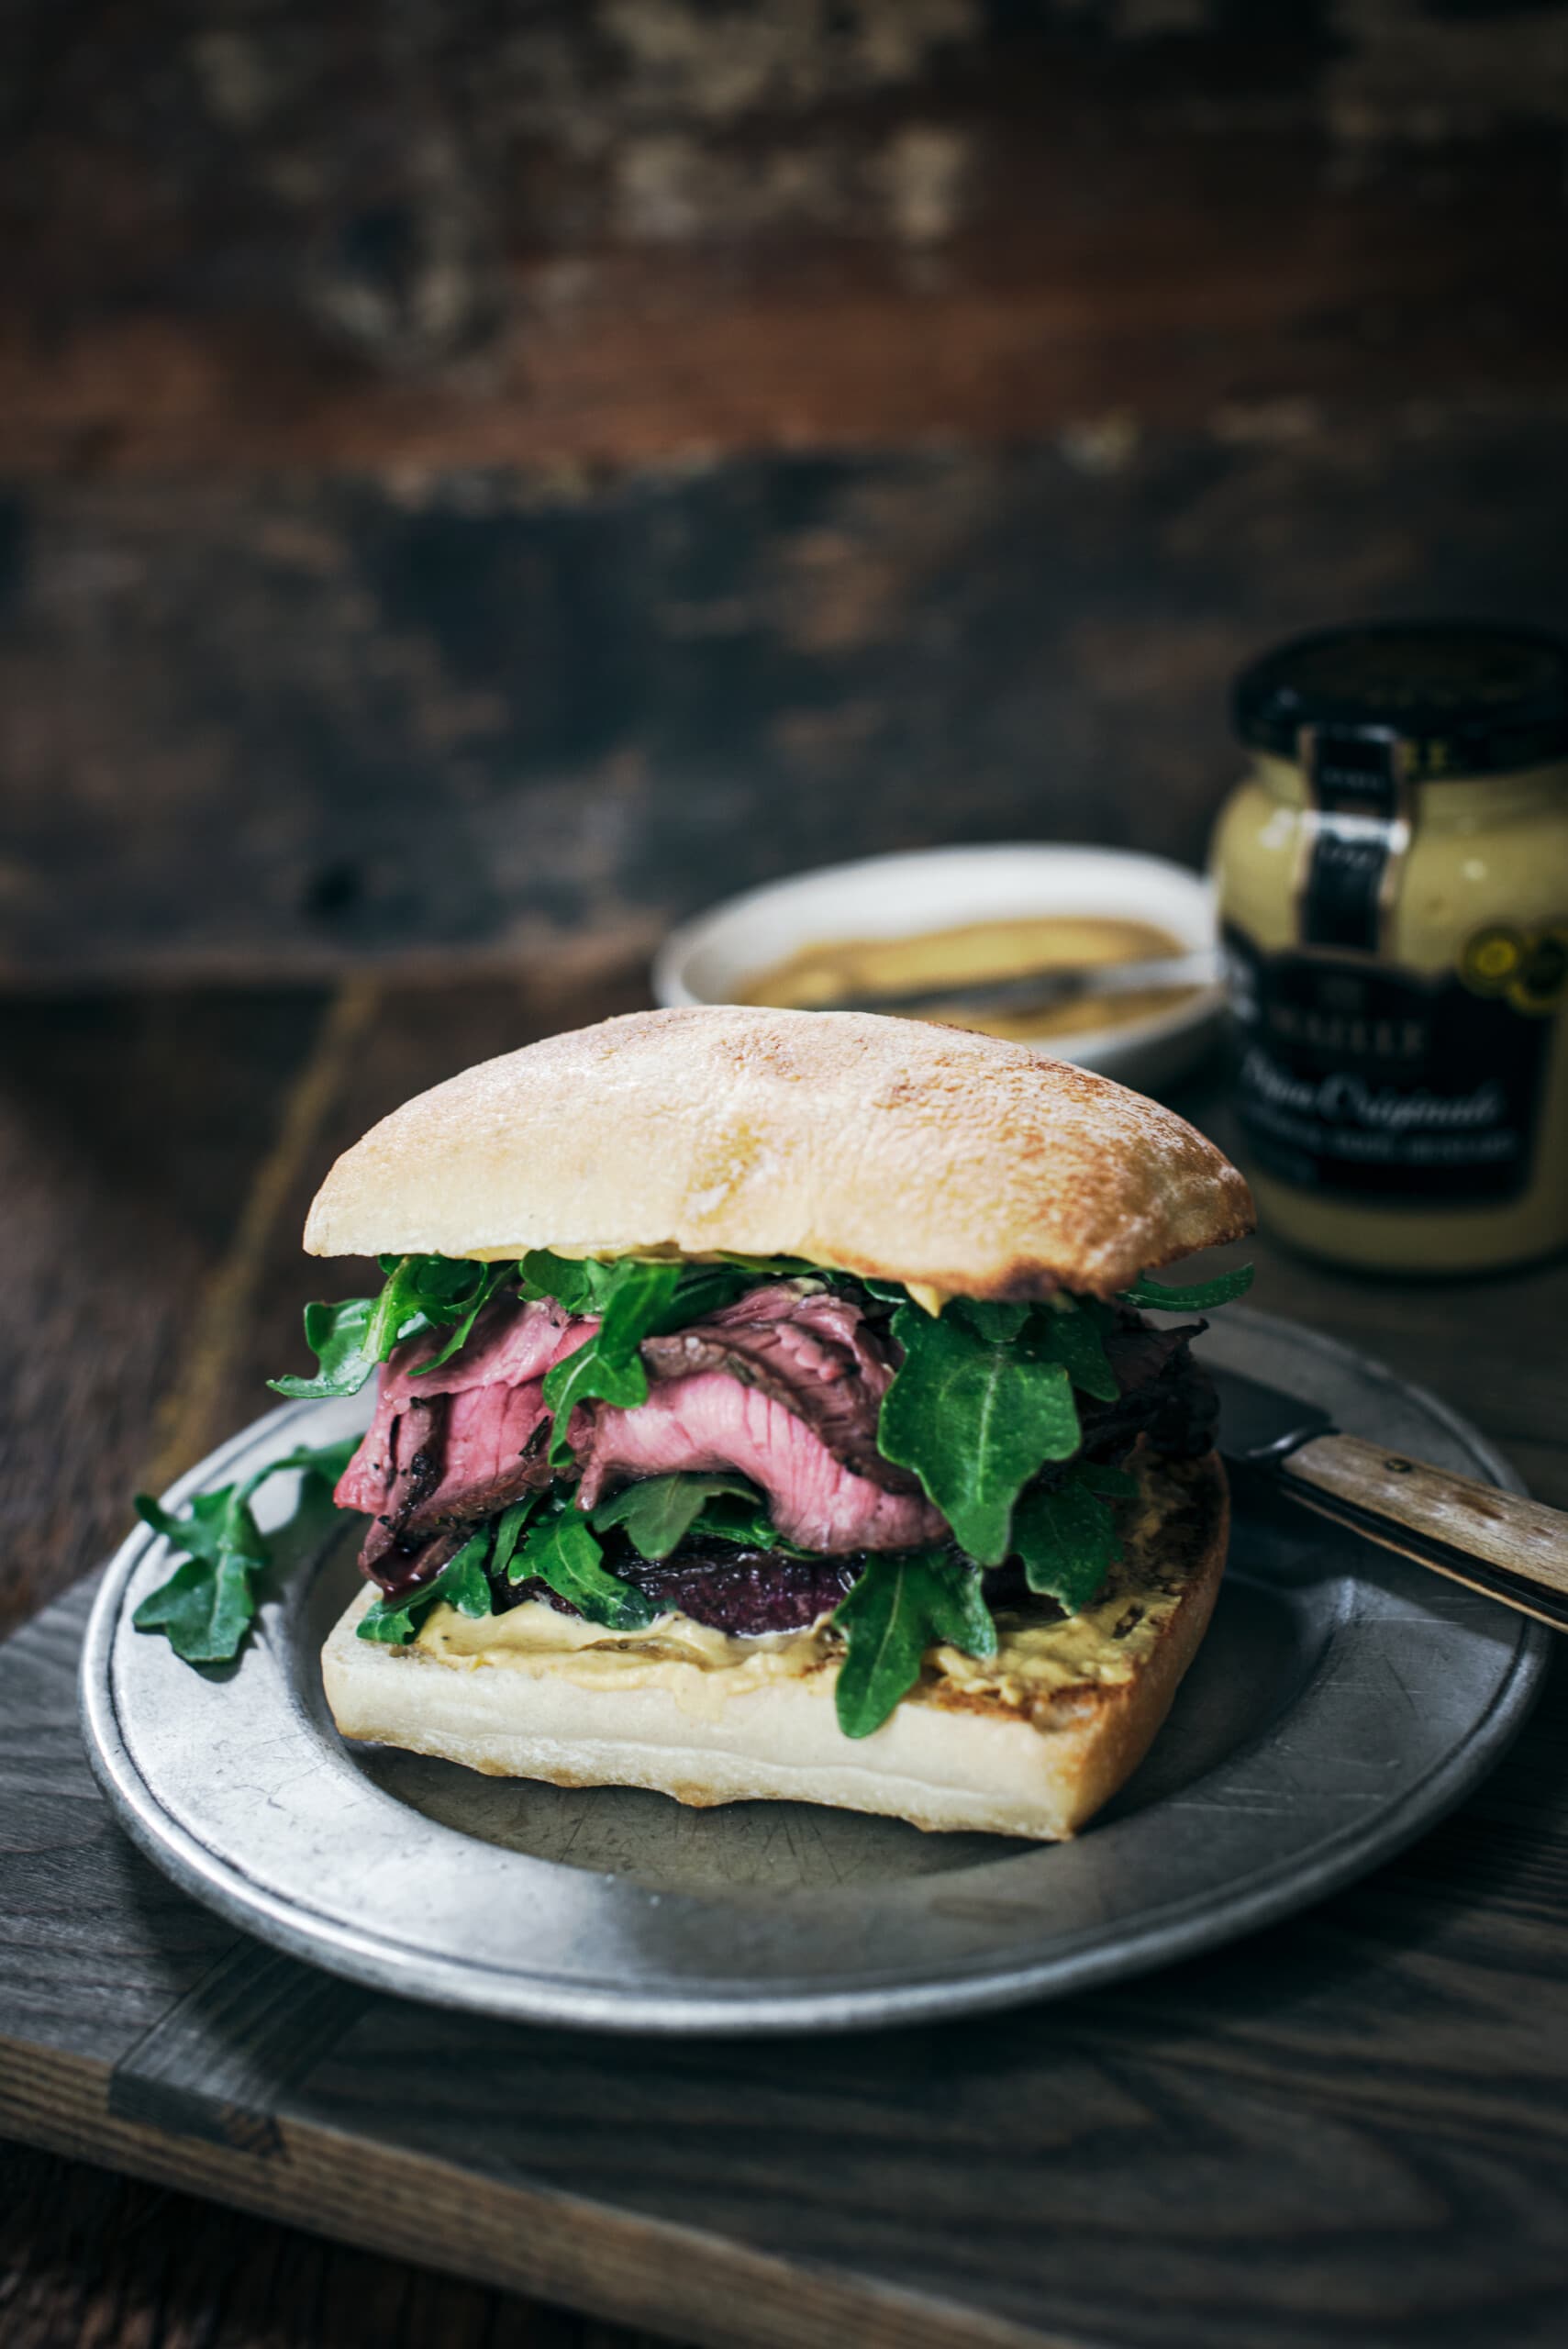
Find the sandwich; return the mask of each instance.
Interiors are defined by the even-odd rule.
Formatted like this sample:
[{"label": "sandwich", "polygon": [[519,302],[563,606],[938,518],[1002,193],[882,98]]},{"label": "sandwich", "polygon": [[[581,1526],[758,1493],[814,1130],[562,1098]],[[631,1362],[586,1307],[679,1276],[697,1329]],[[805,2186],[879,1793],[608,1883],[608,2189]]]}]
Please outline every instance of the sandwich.
[{"label": "sandwich", "polygon": [[1180,1289],[1151,1277],[1174,1260],[1251,1229],[1248,1188],[1219,1152],[1173,1114],[1104,1078],[993,1038],[887,1018],[732,1007],[640,1013],[548,1040],[471,1069],[395,1110],[335,1163],[308,1213],[307,1251],[380,1259],[380,1293],[306,1309],[316,1374],[273,1382],[287,1395],[345,1395],[375,1382],[373,1414],[336,1491],[365,1518],[361,1589],[326,1642],[324,1687],[340,1733],[523,1779],[652,1788],[692,1806],[784,1798],[899,1817],[919,1827],[1051,1839],[1072,1835],[1127,1778],[1151,1742],[1207,1626],[1224,1562],[1228,1514],[1212,1387],[1190,1349],[1202,1322],[1143,1316],[1200,1313],[1245,1286],[1245,1272]]}]

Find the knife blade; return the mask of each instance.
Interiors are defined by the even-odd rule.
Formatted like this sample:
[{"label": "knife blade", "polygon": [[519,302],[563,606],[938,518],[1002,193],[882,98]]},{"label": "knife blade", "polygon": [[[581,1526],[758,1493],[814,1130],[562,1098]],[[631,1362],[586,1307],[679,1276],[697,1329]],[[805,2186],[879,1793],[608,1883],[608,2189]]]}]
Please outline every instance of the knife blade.
[{"label": "knife blade", "polygon": [[1213,985],[1220,975],[1219,957],[1213,949],[1196,949],[1180,955],[1088,965],[1051,966],[1028,973],[987,979],[956,977],[903,989],[848,992],[811,1005],[813,1009],[909,1014],[935,1008],[983,1011],[995,1010],[1043,1011],[1062,1003],[1132,993]]},{"label": "knife blade", "polygon": [[1221,1452],[1229,1461],[1263,1467],[1276,1464],[1312,1437],[1335,1431],[1330,1414],[1318,1406],[1232,1370],[1216,1374],[1221,1399]]},{"label": "knife blade", "polygon": [[1322,1408],[1239,1373],[1224,1370],[1215,1376],[1221,1401],[1219,1452],[1246,1486],[1250,1480],[1373,1542],[1556,1628],[1568,1630],[1568,1514],[1341,1431]]}]

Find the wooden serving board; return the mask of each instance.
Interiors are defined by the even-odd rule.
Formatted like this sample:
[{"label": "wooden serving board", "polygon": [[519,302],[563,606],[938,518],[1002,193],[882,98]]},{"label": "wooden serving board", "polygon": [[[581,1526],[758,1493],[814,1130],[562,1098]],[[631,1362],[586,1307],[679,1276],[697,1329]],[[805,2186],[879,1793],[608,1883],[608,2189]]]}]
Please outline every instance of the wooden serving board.
[{"label": "wooden serving board", "polygon": [[1118,1990],[995,2019],[813,2043],[628,2041],[490,2023],[361,1991],[261,1947],[175,1893],[119,1836],[95,1787],[76,1731],[74,1673],[90,1591],[79,1586],[0,1651],[0,2131],[352,2242],[706,2343],[1542,2343],[1562,2337],[1568,2252],[1568,1752],[1557,1681],[1505,1765],[1467,1807],[1390,1869],[1288,1926]]}]

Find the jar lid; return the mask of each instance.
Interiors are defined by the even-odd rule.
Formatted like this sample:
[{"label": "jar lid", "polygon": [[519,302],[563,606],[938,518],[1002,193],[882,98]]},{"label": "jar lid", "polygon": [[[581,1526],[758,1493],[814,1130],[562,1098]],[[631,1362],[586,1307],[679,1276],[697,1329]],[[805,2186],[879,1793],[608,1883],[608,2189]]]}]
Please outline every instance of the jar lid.
[{"label": "jar lid", "polygon": [[1568,753],[1568,643],[1542,631],[1457,622],[1396,622],[1323,631],[1293,640],[1248,667],[1237,682],[1233,705],[1240,739],[1256,748],[1295,759],[1304,726],[1391,731],[1411,747],[1411,771],[1418,779],[1492,774],[1540,764]]}]

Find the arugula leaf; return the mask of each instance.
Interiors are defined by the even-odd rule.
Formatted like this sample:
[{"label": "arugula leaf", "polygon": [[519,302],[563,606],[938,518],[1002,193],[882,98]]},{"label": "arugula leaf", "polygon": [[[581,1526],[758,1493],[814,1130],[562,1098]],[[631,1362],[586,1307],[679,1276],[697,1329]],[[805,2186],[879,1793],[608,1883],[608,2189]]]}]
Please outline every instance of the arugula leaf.
[{"label": "arugula leaf", "polygon": [[587,1620],[616,1630],[628,1631],[645,1628],[655,1620],[656,1610],[639,1589],[606,1571],[601,1564],[602,1550],[584,1516],[570,1504],[532,1528],[513,1575],[515,1581],[536,1575],[573,1605]]},{"label": "arugula leaf", "polygon": [[412,1335],[430,1325],[417,1292],[414,1262],[407,1258],[380,1260],[384,1277],[383,1287],[374,1301],[365,1332],[364,1348],[373,1362],[379,1363],[386,1358],[405,1333]]},{"label": "arugula leaf", "polygon": [[684,1268],[674,1264],[630,1262],[617,1267],[618,1276],[605,1300],[601,1322],[595,1341],[606,1362],[634,1362],[639,1341],[661,1323],[680,1286]]},{"label": "arugula leaf", "polygon": [[524,1570],[519,1561],[514,1566],[514,1556],[522,1530],[536,1508],[542,1495],[535,1493],[524,1496],[506,1508],[496,1524],[495,1545],[490,1564],[491,1574],[498,1577],[505,1574],[512,1583],[522,1578]]},{"label": "arugula leaf", "polygon": [[550,1457],[555,1465],[568,1465],[573,1458],[567,1434],[572,1410],[577,1403],[593,1397],[622,1408],[636,1408],[648,1399],[648,1379],[638,1351],[642,1339],[653,1332],[673,1303],[684,1268],[673,1263],[622,1260],[610,1269],[614,1276],[604,1288],[598,1330],[581,1346],[555,1365],[544,1379],[543,1397],[555,1415]]},{"label": "arugula leaf", "polygon": [[649,1562],[659,1563],[671,1554],[703,1512],[706,1501],[720,1496],[738,1496],[750,1503],[753,1512],[761,1506],[759,1495],[750,1484],[734,1476],[673,1474],[634,1482],[598,1505],[592,1512],[590,1521],[597,1532],[620,1525],[639,1554]]},{"label": "arugula leaf", "polygon": [[404,1645],[413,1641],[428,1609],[418,1602],[428,1597],[433,1605],[438,1586],[433,1584],[426,1590],[407,1594],[400,1600],[384,1593],[361,1616],[356,1629],[357,1638],[391,1645]]},{"label": "arugula leaf", "polygon": [[1074,1299],[1036,1314],[1031,1324],[1031,1336],[1067,1370],[1074,1387],[1101,1401],[1115,1401],[1120,1390],[1105,1352],[1104,1332],[1114,1319],[1112,1310],[1089,1298]]},{"label": "arugula leaf", "polygon": [[978,1336],[991,1343],[1007,1343],[1018,1338],[1030,1317],[1031,1308],[1028,1303],[990,1302],[964,1297],[951,1299],[945,1310],[965,1324]]},{"label": "arugula leaf", "polygon": [[521,1294],[529,1300],[559,1302],[569,1312],[577,1315],[597,1315],[617,1272],[616,1264],[594,1259],[568,1259],[547,1250],[529,1250],[517,1266]]},{"label": "arugula leaf", "polygon": [[600,1315],[626,1286],[629,1275],[657,1272],[666,1278],[672,1292],[680,1296],[681,1314],[674,1326],[728,1302],[751,1284],[746,1275],[726,1264],[705,1265],[668,1260],[627,1258],[606,1260],[564,1258],[546,1250],[528,1251],[518,1265],[519,1285],[525,1297],[555,1301],[577,1315]]},{"label": "arugula leaf", "polygon": [[315,1300],[305,1307],[304,1325],[306,1346],[318,1358],[319,1369],[315,1378],[288,1375],[267,1382],[272,1390],[295,1399],[348,1397],[358,1392],[373,1374],[377,1358],[367,1350],[367,1336],[376,1303],[374,1299],[361,1297],[335,1305]]},{"label": "arugula leaf", "polygon": [[807,1260],[785,1256],[765,1257],[721,1251],[717,1252],[723,1264],[761,1278],[781,1280],[817,1275],[820,1269]]},{"label": "arugula leaf", "polygon": [[537,1576],[571,1602],[589,1620],[619,1630],[642,1629],[654,1620],[655,1610],[640,1591],[601,1568],[602,1551],[585,1519],[569,1504],[534,1521],[522,1541],[518,1538],[543,1497],[530,1494],[510,1506],[496,1523],[481,1527],[432,1581],[412,1592],[379,1599],[361,1616],[356,1634],[369,1641],[401,1646],[413,1639],[438,1601],[444,1600],[472,1619],[492,1612],[492,1576],[505,1573],[513,1585]]},{"label": "arugula leaf", "polygon": [[1132,1306],[1173,1311],[1203,1310],[1228,1303],[1246,1293],[1253,1282],[1254,1269],[1249,1264],[1203,1282],[1184,1286],[1168,1286],[1145,1275],[1120,1294],[1120,1301]]},{"label": "arugula leaf", "polygon": [[[505,1281],[515,1278],[515,1266],[504,1263],[464,1265],[463,1270],[479,1275],[466,1292],[456,1288],[439,1300],[439,1305],[453,1307],[457,1316],[442,1346],[410,1374],[418,1378],[446,1364],[467,1341],[479,1313]],[[438,1299],[428,1297],[423,1286],[417,1285],[415,1293],[420,1296],[425,1319],[438,1324],[450,1318],[447,1312],[438,1308]],[[424,1264],[442,1264],[447,1260],[425,1258]]]},{"label": "arugula leaf", "polygon": [[493,1531],[488,1525],[478,1528],[437,1577],[439,1597],[466,1617],[477,1620],[492,1613],[491,1591],[485,1568]]},{"label": "arugula leaf", "polygon": [[376,1298],[352,1298],[335,1305],[315,1300],[305,1310],[305,1340],[320,1364],[316,1377],[284,1376],[268,1382],[273,1390],[295,1399],[345,1397],[357,1393],[399,1343],[428,1330],[450,1327],[445,1343],[413,1374],[419,1376],[447,1362],[466,1340],[484,1304],[513,1273],[511,1265],[427,1255],[380,1259],[386,1278]]},{"label": "arugula leaf", "polygon": [[385,1361],[400,1341],[428,1330],[456,1324],[444,1345],[414,1374],[420,1375],[448,1360],[471,1331],[477,1311],[504,1279],[513,1276],[511,1266],[431,1255],[408,1255],[379,1259],[387,1278],[373,1308],[365,1338],[365,1350],[376,1363]]},{"label": "arugula leaf", "polygon": [[194,1497],[187,1513],[174,1517],[150,1495],[137,1495],[134,1505],[144,1520],[186,1556],[186,1563],[137,1607],[132,1621],[138,1631],[163,1631],[175,1653],[189,1663],[227,1663],[234,1658],[256,1612],[253,1579],[270,1562],[270,1552],[250,1505],[255,1493],[271,1475],[293,1469],[303,1475],[299,1508],[339,1477],[361,1440],[351,1437],[324,1448],[301,1447],[265,1466],[242,1482]]},{"label": "arugula leaf", "polygon": [[820,1554],[786,1540],[774,1527],[765,1503],[717,1498],[706,1504],[691,1530],[698,1538],[716,1539],[737,1546],[776,1552],[787,1556],[806,1559]]},{"label": "arugula leaf", "polygon": [[728,1305],[756,1284],[752,1277],[736,1268],[719,1265],[681,1265],[679,1284],[668,1307],[644,1335],[662,1334],[684,1327]]},{"label": "arugula leaf", "polygon": [[647,1401],[648,1381],[638,1350],[646,1338],[676,1330],[733,1301],[760,1277],[780,1277],[810,1268],[787,1259],[731,1258],[716,1264],[626,1258],[606,1262],[567,1259],[541,1250],[528,1252],[517,1268],[524,1296],[556,1300],[573,1313],[598,1316],[599,1329],[548,1374],[542,1392],[555,1417],[550,1455],[553,1465],[567,1466],[573,1459],[567,1431],[575,1404],[594,1397],[629,1409]]},{"label": "arugula leaf", "polygon": [[917,1681],[926,1653],[933,1645],[949,1643],[973,1656],[987,1656],[996,1652],[996,1631],[983,1596],[978,1570],[951,1564],[941,1551],[871,1560],[831,1619],[845,1634],[847,1649],[834,1692],[838,1721],[845,1736],[862,1739],[880,1727]]},{"label": "arugula leaf", "polygon": [[983,1338],[967,1319],[945,1313],[936,1319],[913,1304],[899,1308],[891,1327],[906,1355],[882,1402],[878,1445],[884,1458],[912,1469],[969,1555],[984,1565],[999,1564],[1008,1553],[1011,1515],[1018,1495],[1044,1461],[1067,1459],[1080,1446],[1081,1430],[1069,1374],[1060,1363],[1040,1360],[1024,1348]]},{"label": "arugula leaf", "polygon": [[1077,1613],[1093,1602],[1121,1550],[1116,1517],[1106,1499],[1097,1497],[1087,1481],[1073,1475],[1053,1491],[1039,1490],[1027,1494],[1015,1513],[1013,1538],[1015,1553],[1022,1560],[1029,1590],[1055,1598],[1069,1614]]},{"label": "arugula leaf", "polygon": [[647,1400],[649,1390],[645,1370],[635,1353],[630,1361],[619,1364],[606,1359],[594,1337],[563,1359],[547,1375],[541,1392],[555,1414],[549,1458],[554,1467],[568,1466],[573,1458],[567,1432],[573,1409],[581,1401],[594,1397],[621,1408],[636,1408]]},{"label": "arugula leaf", "polygon": [[174,1519],[147,1495],[136,1496],[136,1508],[146,1522],[188,1555],[186,1563],[137,1608],[132,1620],[138,1631],[164,1631],[174,1652],[189,1664],[231,1662],[255,1614],[252,1577],[268,1563],[268,1553],[250,1506],[250,1493],[243,1485],[194,1497],[190,1514]]},{"label": "arugula leaf", "polygon": [[491,1546],[492,1528],[487,1524],[477,1531],[429,1583],[399,1596],[383,1595],[363,1613],[355,1630],[358,1638],[384,1644],[402,1645],[412,1640],[438,1601],[444,1600],[468,1618],[477,1620],[492,1613],[492,1594],[484,1564]]}]

